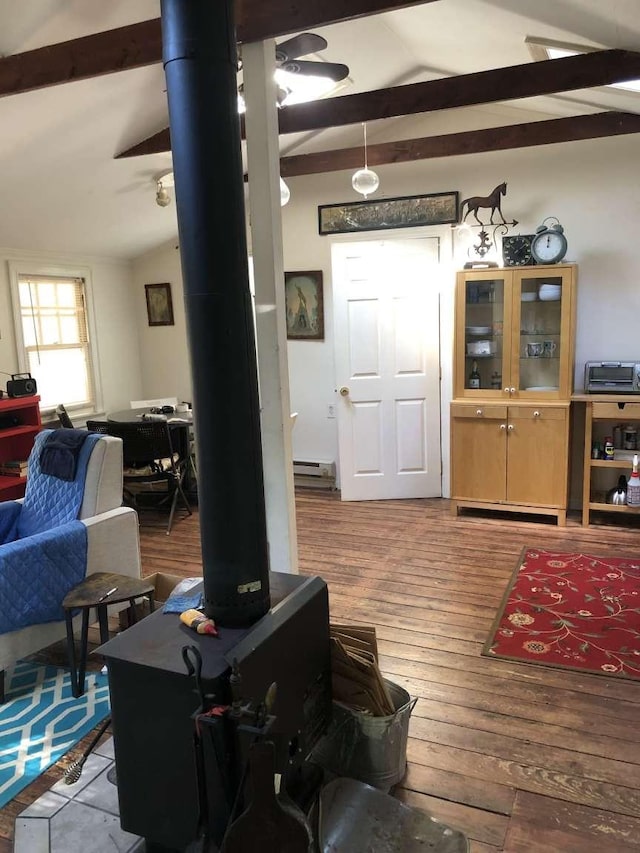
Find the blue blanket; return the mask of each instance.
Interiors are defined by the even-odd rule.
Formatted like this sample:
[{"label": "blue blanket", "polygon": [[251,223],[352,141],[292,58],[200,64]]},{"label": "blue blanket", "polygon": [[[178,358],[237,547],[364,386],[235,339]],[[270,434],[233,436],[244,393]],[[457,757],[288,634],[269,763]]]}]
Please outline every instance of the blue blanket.
[{"label": "blue blanket", "polygon": [[0,549],[0,634],[14,631],[27,626],[64,619],[62,600],[70,590],[84,579],[86,572],[87,534],[85,525],[80,521],[73,521],[59,527],[4,545]]},{"label": "blue blanket", "polygon": [[66,594],[86,576],[87,547],[86,527],[78,518],[83,499],[87,462],[99,435],[88,435],[78,454],[74,481],[68,481],[43,473],[40,467],[41,452],[52,430],[45,430],[37,435],[29,461],[29,475],[24,503],[8,502],[0,505],[0,619],[0,634],[35,624],[59,620],[65,617],[61,604]]}]

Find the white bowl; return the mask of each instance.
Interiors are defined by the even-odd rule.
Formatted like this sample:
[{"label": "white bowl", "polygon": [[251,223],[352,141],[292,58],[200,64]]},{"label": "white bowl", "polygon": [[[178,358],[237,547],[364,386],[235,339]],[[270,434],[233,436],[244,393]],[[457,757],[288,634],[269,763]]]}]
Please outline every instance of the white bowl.
[{"label": "white bowl", "polygon": [[521,302],[529,302],[536,301],[538,295],[534,292],[523,292],[521,295]]},{"label": "white bowl", "polygon": [[490,334],[491,330],[491,326],[470,326],[465,328],[466,334],[473,335],[485,335]]},{"label": "white bowl", "polygon": [[557,292],[540,292],[539,297],[540,301],[559,301],[561,298],[561,292],[559,291]]}]

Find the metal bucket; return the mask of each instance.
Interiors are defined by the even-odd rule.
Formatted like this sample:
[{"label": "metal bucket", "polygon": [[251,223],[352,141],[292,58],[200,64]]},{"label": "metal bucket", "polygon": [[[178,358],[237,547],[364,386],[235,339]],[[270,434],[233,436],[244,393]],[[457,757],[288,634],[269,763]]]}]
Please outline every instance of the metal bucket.
[{"label": "metal bucket", "polygon": [[385,792],[402,779],[406,771],[406,757],[409,721],[417,699],[412,699],[405,689],[385,679],[395,708],[394,715],[378,717],[356,711],[334,700],[332,719],[328,731],[315,747],[311,759],[325,769],[339,776],[358,780]]}]

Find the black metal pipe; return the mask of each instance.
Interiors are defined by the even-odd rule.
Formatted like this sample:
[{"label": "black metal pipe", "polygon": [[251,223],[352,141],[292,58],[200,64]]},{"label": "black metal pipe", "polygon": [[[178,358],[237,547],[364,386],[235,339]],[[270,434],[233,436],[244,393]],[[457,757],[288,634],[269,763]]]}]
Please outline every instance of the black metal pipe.
[{"label": "black metal pipe", "polygon": [[254,323],[249,285],[240,130],[237,108],[237,61],[232,0],[161,0],[163,58],[167,88],[181,259],[194,396],[194,422],[197,444],[198,488],[206,613],[223,626],[251,625],[270,608],[269,571]]}]

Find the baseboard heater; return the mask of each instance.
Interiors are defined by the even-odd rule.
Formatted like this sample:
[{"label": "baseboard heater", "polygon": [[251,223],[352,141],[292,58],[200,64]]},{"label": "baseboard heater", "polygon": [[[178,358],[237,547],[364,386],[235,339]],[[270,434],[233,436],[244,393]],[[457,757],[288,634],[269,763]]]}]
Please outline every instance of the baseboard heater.
[{"label": "baseboard heater", "polygon": [[320,461],[293,460],[294,485],[304,486],[314,488],[336,489],[336,474],[334,462]]}]

